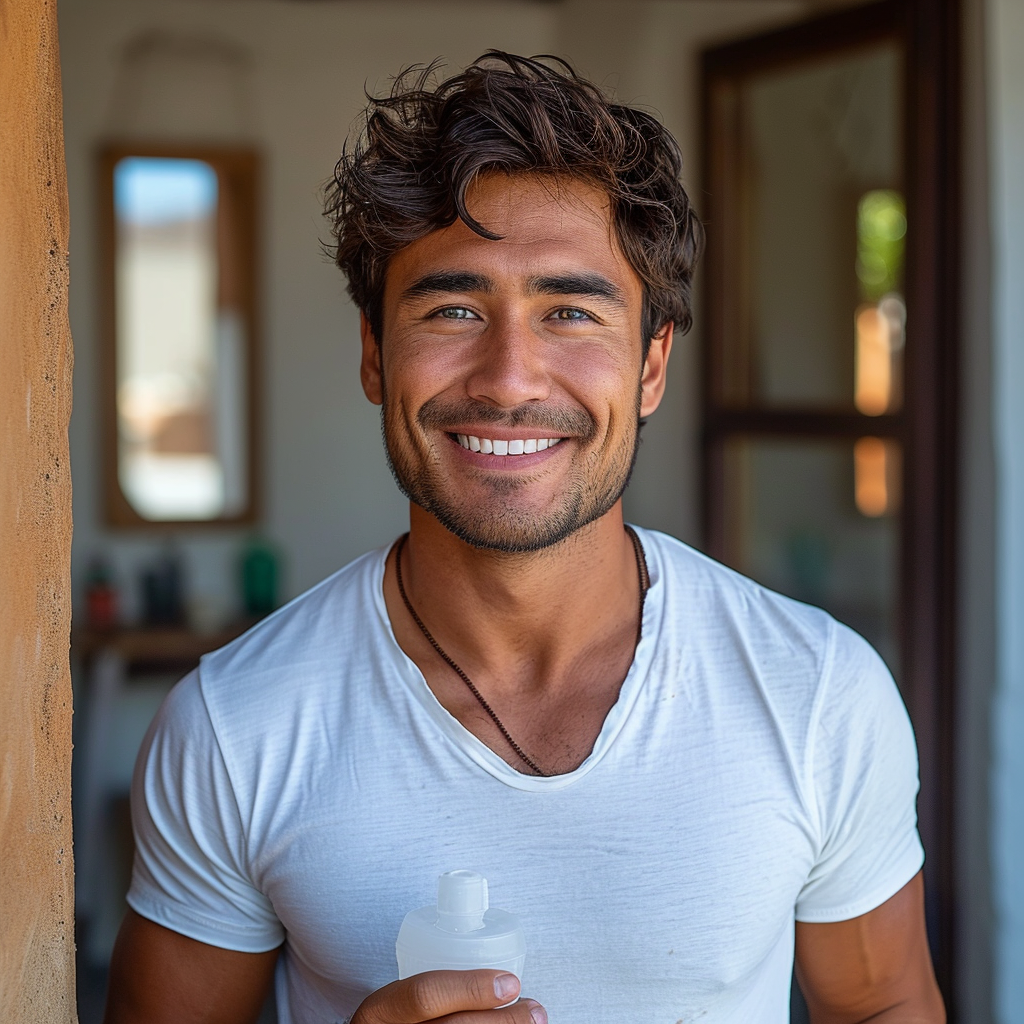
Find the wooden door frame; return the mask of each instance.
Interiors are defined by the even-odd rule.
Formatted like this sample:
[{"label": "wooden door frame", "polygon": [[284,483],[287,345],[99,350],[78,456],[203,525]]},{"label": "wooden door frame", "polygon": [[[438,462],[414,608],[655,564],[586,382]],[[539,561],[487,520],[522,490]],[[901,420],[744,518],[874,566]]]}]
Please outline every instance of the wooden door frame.
[{"label": "wooden door frame", "polygon": [[0,921],[3,954],[0,958],[0,1020],[29,1024],[73,1024],[75,1020],[74,895],[70,791],[71,741],[71,683],[69,671],[71,503],[68,433],[72,382],[72,351],[68,317],[69,230],[56,7],[50,0],[0,0],[0,379],[0,751],[3,757],[4,794],[0,802]]},{"label": "wooden door frame", "polygon": [[[904,445],[904,504],[900,572],[902,658],[901,685],[915,727],[921,764],[920,827],[928,858],[925,868],[929,933],[937,974],[953,1021],[956,1004],[955,806],[956,576],[960,207],[960,0],[883,0],[830,14],[705,51],[702,65],[704,189],[709,204],[703,364],[703,454],[704,534],[708,552],[720,558],[724,551],[722,445],[728,433],[780,434],[797,437],[874,435],[898,438]],[[842,50],[895,36],[905,47],[904,138],[908,216],[906,292],[909,317],[904,411],[869,419],[858,414],[729,409],[716,400],[721,391],[716,351],[721,349],[728,268],[714,228],[725,220],[713,179],[720,155],[711,115],[713,90],[729,79],[806,59],[813,54]]]}]

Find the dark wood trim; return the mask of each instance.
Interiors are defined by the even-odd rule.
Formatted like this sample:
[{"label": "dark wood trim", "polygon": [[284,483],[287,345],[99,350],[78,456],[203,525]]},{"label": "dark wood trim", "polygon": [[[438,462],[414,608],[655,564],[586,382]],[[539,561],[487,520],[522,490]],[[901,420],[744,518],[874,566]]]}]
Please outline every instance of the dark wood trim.
[{"label": "dark wood trim", "polygon": [[885,415],[874,417],[856,413],[824,412],[761,408],[739,409],[708,408],[704,420],[705,429],[711,434],[740,433],[803,436],[813,437],[824,436],[852,437],[871,436],[904,438],[907,423],[901,415]]},{"label": "dark wood trim", "polygon": [[[259,282],[261,278],[259,214],[262,187],[260,154],[250,147],[172,144],[160,142],[113,141],[101,145],[96,163],[100,285],[101,410],[100,414],[104,516],[109,526],[155,532],[198,530],[254,524],[261,518],[263,501],[262,417],[258,414],[263,393],[260,294]],[[211,520],[148,520],[139,515],[124,495],[118,480],[118,431],[116,401],[115,213],[112,184],[115,165],[129,155],[203,160],[213,166],[221,180],[229,177],[238,214],[239,246],[250,255],[242,264],[237,283],[238,296],[247,321],[248,356],[246,396],[248,449],[247,454],[248,503],[240,513]]]},{"label": "dark wood trim", "polygon": [[930,930],[937,974],[945,995],[951,1022],[956,1020],[956,919],[954,818],[956,650],[956,526],[957,388],[960,273],[959,51],[961,30],[959,0],[911,0],[908,4],[907,123],[908,211],[908,309],[913,309],[913,343],[907,349],[908,414],[915,455],[909,466],[904,586],[913,599],[907,602],[905,629],[914,640],[906,670],[923,768],[919,816],[929,859],[925,869]]},{"label": "dark wood trim", "polygon": [[[899,438],[905,447],[900,577],[903,662],[901,685],[914,721],[921,761],[920,827],[929,858],[925,868],[930,932],[936,970],[952,1022],[956,1020],[956,915],[954,842],[956,594],[956,494],[959,247],[960,0],[884,0],[851,8],[707,51],[703,57],[704,188],[709,234],[705,287],[703,462],[705,537],[710,553],[720,556],[725,551],[723,458],[725,441],[733,434],[839,438],[866,434]],[[724,403],[720,354],[725,350],[724,319],[737,300],[728,290],[736,272],[725,249],[734,238],[723,175],[731,173],[728,131],[715,121],[715,106],[748,76],[856,48],[888,38],[901,40],[905,49],[904,112],[905,165],[908,218],[906,292],[909,312],[904,407],[897,415],[870,417],[836,411],[730,407]]]},{"label": "dark wood trim", "polygon": [[839,51],[845,52],[901,33],[905,22],[905,6],[903,0],[878,0],[878,2],[857,6],[826,14],[753,37],[733,42],[704,51],[702,58],[705,79],[720,76],[739,78],[769,69],[777,69],[794,62],[804,62]]}]

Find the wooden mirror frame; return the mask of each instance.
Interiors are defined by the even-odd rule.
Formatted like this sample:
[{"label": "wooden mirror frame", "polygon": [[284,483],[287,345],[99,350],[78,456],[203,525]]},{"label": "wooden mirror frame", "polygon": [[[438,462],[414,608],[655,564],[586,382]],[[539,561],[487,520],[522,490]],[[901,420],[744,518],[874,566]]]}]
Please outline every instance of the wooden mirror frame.
[{"label": "wooden mirror frame", "polygon": [[[100,247],[101,432],[104,517],[107,525],[157,531],[213,528],[257,523],[261,513],[260,328],[258,301],[259,252],[258,203],[260,192],[260,156],[253,148],[200,145],[176,145],[121,142],[104,144],[98,152],[98,208]],[[139,514],[121,489],[118,471],[118,455],[116,279],[116,229],[114,195],[114,168],[127,156],[201,160],[215,169],[221,193],[230,195],[232,228],[236,235],[231,248],[241,256],[234,270],[232,305],[240,311],[246,326],[247,379],[244,392],[247,404],[245,415],[247,500],[237,513],[208,519],[180,519],[150,520]],[[224,229],[224,203],[218,205],[218,235]],[[218,251],[225,251],[223,235],[218,240]]]},{"label": "wooden mirror frame", "polygon": [[[925,873],[929,936],[937,975],[952,1022],[956,1014],[955,957],[957,946],[955,846],[956,574],[958,297],[960,292],[959,244],[960,6],[958,0],[880,0],[704,51],[702,64],[705,216],[708,226],[704,319],[702,447],[705,545],[719,559],[725,551],[723,458],[726,438],[732,434],[848,438],[866,433],[896,438],[904,444],[902,532],[899,572],[901,656],[900,685],[916,731],[920,761],[919,825],[927,854]],[[729,211],[723,209],[723,165],[730,143],[714,116],[714,91],[755,73],[798,64],[883,39],[898,40],[904,53],[903,140],[908,221],[905,284],[909,333],[904,382],[904,406],[899,412],[873,418],[852,412],[730,407],[720,400],[719,360],[734,262],[716,231],[716,224],[728,231]]]}]

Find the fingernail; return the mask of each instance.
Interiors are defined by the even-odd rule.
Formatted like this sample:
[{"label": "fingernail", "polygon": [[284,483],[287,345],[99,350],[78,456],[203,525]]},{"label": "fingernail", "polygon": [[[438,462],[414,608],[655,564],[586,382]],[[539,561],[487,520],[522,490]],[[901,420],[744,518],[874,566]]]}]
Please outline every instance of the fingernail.
[{"label": "fingernail", "polygon": [[505,973],[497,976],[494,980],[494,988],[496,997],[506,1001],[514,997],[519,992],[519,982],[516,976],[509,973]]},{"label": "fingernail", "polygon": [[526,1000],[530,1006],[531,1018],[534,1024],[548,1024],[548,1018],[545,1010],[542,1005],[532,1000]]}]

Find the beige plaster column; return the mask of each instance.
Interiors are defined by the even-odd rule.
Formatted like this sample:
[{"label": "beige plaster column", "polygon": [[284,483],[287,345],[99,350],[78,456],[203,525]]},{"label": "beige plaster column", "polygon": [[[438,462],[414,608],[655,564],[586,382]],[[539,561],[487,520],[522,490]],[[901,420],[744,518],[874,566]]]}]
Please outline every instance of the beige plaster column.
[{"label": "beige plaster column", "polygon": [[76,1020],[74,993],[74,918],[70,804],[71,694],[69,666],[71,500],[67,432],[71,401],[72,350],[68,322],[68,217],[55,0],[0,0],[0,1021],[21,1024],[62,1024]]}]

